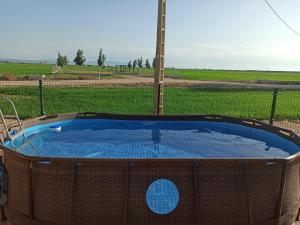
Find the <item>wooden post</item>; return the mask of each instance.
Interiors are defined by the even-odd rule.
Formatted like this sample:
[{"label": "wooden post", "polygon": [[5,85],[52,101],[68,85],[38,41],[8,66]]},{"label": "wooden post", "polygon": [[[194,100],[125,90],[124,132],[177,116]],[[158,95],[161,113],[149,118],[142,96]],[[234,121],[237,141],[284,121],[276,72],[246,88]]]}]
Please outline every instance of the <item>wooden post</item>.
[{"label": "wooden post", "polygon": [[39,89],[40,105],[40,115],[43,116],[44,116],[45,113],[44,108],[44,100],[43,85],[43,81],[41,78],[39,81]]},{"label": "wooden post", "polygon": [[165,39],[166,17],[166,1],[168,0],[158,0],[158,13],[157,34],[156,59],[155,73],[154,88],[154,114],[158,115],[162,115],[164,111],[163,109],[164,99],[164,94],[163,96],[164,88],[164,73],[165,43]]}]

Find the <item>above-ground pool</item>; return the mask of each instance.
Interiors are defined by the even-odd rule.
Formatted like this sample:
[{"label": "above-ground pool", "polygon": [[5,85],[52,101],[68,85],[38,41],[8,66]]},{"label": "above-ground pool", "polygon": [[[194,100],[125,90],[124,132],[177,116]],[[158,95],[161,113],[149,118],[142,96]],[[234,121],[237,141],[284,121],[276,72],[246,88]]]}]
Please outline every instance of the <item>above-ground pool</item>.
[{"label": "above-ground pool", "polygon": [[112,115],[92,113],[75,114],[25,121],[25,132],[3,146],[5,163],[8,179],[8,202],[5,208],[9,219],[12,225],[129,225],[251,225],[291,225],[297,218],[300,206],[300,181],[299,177],[300,167],[300,138],[291,131],[274,127],[257,121],[217,116],[142,116]]},{"label": "above-ground pool", "polygon": [[[300,151],[299,146],[289,140],[267,131],[226,122],[192,121],[156,121],[96,119],[85,120],[83,119],[69,120],[30,127],[26,129],[25,136],[21,135],[20,137],[13,141],[15,150],[28,156],[46,157],[91,158],[207,158],[284,158],[294,154]],[[7,147],[14,148],[8,141]]]}]

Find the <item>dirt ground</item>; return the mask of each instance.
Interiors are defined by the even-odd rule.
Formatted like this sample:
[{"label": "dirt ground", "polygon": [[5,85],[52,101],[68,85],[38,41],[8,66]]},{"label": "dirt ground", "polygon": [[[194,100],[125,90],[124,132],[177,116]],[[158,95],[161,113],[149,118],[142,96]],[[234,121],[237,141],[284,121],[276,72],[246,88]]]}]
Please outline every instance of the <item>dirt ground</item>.
[{"label": "dirt ground", "polygon": [[[108,87],[125,86],[132,87],[153,86],[153,78],[147,78],[135,76],[125,76],[121,78],[102,79],[88,80],[44,80],[44,84],[48,86],[85,87]],[[218,88],[255,89],[272,89],[276,88],[285,89],[300,89],[300,85],[269,84],[261,84],[238,82],[227,82],[211,81],[189,80],[166,78],[165,83],[166,86],[175,87],[195,87]],[[31,81],[0,81],[0,87],[28,86],[34,86],[38,85],[38,80],[33,80]]]}]

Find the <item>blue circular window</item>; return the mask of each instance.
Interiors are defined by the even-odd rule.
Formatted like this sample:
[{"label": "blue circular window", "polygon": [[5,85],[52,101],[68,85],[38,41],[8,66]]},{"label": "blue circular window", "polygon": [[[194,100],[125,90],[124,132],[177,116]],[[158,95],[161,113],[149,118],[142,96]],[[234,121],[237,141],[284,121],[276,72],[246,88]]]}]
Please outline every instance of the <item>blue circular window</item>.
[{"label": "blue circular window", "polygon": [[179,201],[179,192],[176,185],[171,181],[166,179],[160,179],[155,181],[148,187],[148,189],[146,195],[146,199],[148,207],[155,213],[162,215],[165,215],[170,213],[175,210],[178,205]]}]

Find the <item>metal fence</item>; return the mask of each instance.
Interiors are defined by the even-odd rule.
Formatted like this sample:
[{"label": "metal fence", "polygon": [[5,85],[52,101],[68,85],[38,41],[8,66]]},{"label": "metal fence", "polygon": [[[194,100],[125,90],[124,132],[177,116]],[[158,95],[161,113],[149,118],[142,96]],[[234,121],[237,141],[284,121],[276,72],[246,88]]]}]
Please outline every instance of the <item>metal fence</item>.
[{"label": "metal fence", "polygon": [[[21,118],[24,119],[35,117],[46,114],[52,114],[88,111],[127,114],[153,114],[153,90],[151,86],[124,86],[120,84],[105,86],[98,80],[78,80],[62,81],[46,80],[42,81],[1,82],[0,87],[0,95],[4,95],[10,97],[15,103]],[[300,133],[300,90],[258,89],[250,89],[215,87],[206,88],[188,87],[166,87],[164,107],[166,115],[209,114],[220,115],[261,120],[281,127],[287,128]],[[12,111],[6,105],[1,104],[4,113],[8,114]]]}]

